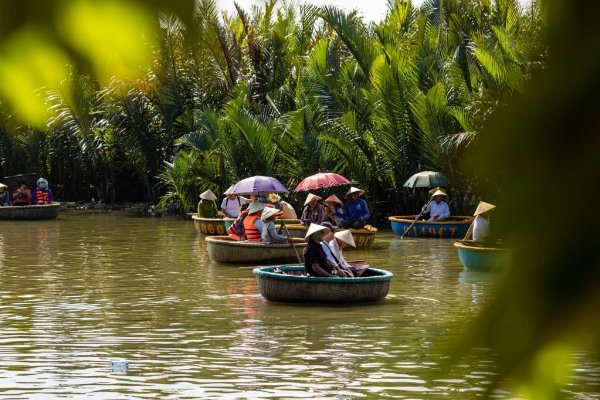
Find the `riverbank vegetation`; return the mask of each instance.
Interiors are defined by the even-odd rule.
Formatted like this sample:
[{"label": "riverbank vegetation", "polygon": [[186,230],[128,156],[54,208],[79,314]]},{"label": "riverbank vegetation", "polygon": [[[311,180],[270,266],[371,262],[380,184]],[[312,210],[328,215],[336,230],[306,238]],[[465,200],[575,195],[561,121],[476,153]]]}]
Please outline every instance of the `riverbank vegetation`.
[{"label": "riverbank vegetation", "polygon": [[221,13],[213,0],[201,0],[186,22],[167,12],[158,19],[160,38],[153,46],[151,64],[136,82],[101,79],[80,67],[69,70],[70,95],[58,90],[41,92],[51,112],[43,127],[20,123],[4,106],[0,126],[0,146],[3,175],[34,171],[49,178],[59,198],[73,200],[101,199],[106,202],[143,201],[180,206],[180,213],[193,208],[198,193],[208,188],[219,193],[241,178],[258,174],[275,176],[290,187],[317,171],[339,171],[365,190],[379,214],[410,211],[410,192],[401,189],[403,183],[412,173],[429,169],[443,172],[451,178],[454,207],[469,212],[478,189],[474,184],[474,171],[466,171],[458,165],[466,149],[477,140],[483,124],[497,107],[524,90],[530,77],[544,67],[545,52],[540,11],[536,3],[523,9],[516,0],[480,1],[427,1],[417,7],[409,1],[390,1],[387,16],[380,22],[365,22],[358,12],[346,12],[334,7],[295,6],[273,1],[247,11],[238,6],[233,13]]}]

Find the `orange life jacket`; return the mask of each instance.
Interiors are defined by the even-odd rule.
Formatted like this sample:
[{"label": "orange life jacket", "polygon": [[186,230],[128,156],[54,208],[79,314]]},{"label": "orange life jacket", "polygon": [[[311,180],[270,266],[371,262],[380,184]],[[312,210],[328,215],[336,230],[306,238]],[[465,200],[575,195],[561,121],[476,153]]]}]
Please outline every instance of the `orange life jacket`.
[{"label": "orange life jacket", "polygon": [[244,234],[247,240],[259,242],[261,241],[261,232],[255,227],[254,222],[260,217],[257,215],[250,215],[246,217],[243,223],[244,227]]},{"label": "orange life jacket", "polygon": [[38,205],[49,204],[50,202],[49,196],[49,192],[40,190],[39,189],[35,191],[36,197],[36,204]]}]

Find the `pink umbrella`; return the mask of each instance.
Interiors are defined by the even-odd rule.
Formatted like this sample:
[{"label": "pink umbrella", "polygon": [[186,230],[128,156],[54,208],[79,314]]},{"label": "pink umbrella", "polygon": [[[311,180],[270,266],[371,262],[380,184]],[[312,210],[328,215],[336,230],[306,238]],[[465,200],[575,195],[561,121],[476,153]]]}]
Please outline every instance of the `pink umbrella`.
[{"label": "pink umbrella", "polygon": [[318,173],[314,175],[308,177],[301,181],[294,190],[294,192],[307,191],[344,185],[348,185],[351,183],[347,179],[340,175],[335,173],[327,172],[329,173]]}]

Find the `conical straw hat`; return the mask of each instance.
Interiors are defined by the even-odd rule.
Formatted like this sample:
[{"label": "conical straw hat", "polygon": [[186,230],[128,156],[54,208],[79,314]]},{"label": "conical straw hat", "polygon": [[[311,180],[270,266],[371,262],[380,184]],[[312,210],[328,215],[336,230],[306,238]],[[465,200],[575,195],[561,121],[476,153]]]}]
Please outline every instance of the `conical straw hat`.
[{"label": "conical straw hat", "polygon": [[2,183],[0,183],[0,188],[7,188],[8,186]]},{"label": "conical straw hat", "polygon": [[305,236],[305,241],[309,242],[311,235],[312,235],[317,232],[322,231],[328,230],[328,228],[327,227],[312,223],[311,224]]},{"label": "conical straw hat", "polygon": [[344,242],[352,247],[356,247],[355,242],[353,238],[353,236],[350,230],[345,230],[341,231],[335,232],[334,237]]},{"label": "conical straw hat", "polygon": [[277,214],[278,210],[276,208],[270,207],[265,207],[261,216],[261,218],[264,222],[265,221],[269,218]]},{"label": "conical straw hat", "polygon": [[339,203],[337,204],[343,205],[342,201],[334,194],[330,196],[323,201],[325,203]]},{"label": "conical straw hat", "polygon": [[321,197],[311,193],[309,193],[305,201],[304,205],[305,205],[309,204],[312,200],[316,198],[317,201],[322,199]]},{"label": "conical straw hat", "polygon": [[496,206],[486,202],[480,201],[475,211],[474,216],[480,215],[495,208]]},{"label": "conical straw hat", "polygon": [[264,210],[265,207],[264,204],[256,201],[249,205],[248,212],[249,214],[253,214],[259,211]]},{"label": "conical straw hat", "polygon": [[449,196],[446,193],[441,190],[436,190],[432,195],[432,197],[441,196],[443,196],[447,198]]},{"label": "conical straw hat", "polygon": [[355,187],[351,187],[346,194],[346,197],[354,193],[358,193],[360,197],[361,196],[364,194],[364,190]]},{"label": "conical straw hat", "polygon": [[429,195],[432,196],[432,194],[439,190],[440,191],[441,191],[447,194],[445,189],[442,188],[438,186],[439,187],[432,188],[434,189],[429,190]]},{"label": "conical straw hat", "polygon": [[201,194],[200,193],[200,198],[206,200],[213,200],[213,201],[217,199],[216,195],[209,189],[207,190]]}]

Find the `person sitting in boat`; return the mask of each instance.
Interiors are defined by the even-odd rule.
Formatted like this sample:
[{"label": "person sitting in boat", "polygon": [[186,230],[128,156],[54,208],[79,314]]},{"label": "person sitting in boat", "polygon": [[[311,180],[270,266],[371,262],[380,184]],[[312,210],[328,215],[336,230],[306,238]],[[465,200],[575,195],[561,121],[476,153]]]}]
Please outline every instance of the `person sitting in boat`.
[{"label": "person sitting in boat", "polygon": [[9,206],[10,204],[10,198],[7,185],[0,183],[0,206]]},{"label": "person sitting in boat", "polygon": [[277,230],[275,226],[274,220],[279,212],[276,208],[272,208],[266,207],[262,212],[261,219],[263,222],[261,233],[261,241],[266,243],[279,244],[288,242],[288,237],[278,234]]},{"label": "person sitting in boat", "polygon": [[370,217],[370,213],[366,201],[360,197],[364,194],[364,190],[355,187],[351,187],[346,194],[347,201],[342,210],[338,210],[335,214],[343,218],[341,225],[343,228],[362,229],[366,224]]},{"label": "person sitting in boat", "polygon": [[336,276],[349,277],[353,276],[352,272],[341,264],[339,260],[333,253],[331,248],[329,244],[334,238],[335,231],[339,227],[332,225],[330,222],[326,221],[320,224],[328,229],[322,234],[321,245],[326,256],[328,262],[334,269],[334,273]]},{"label": "person sitting in boat", "polygon": [[424,206],[422,210],[423,213],[429,213],[429,217],[428,221],[440,222],[444,221],[450,217],[450,212],[449,207],[446,201],[447,197],[448,197],[446,193],[439,189],[433,193],[432,198],[427,205]]},{"label": "person sitting in boat", "polygon": [[242,196],[239,196],[235,194],[228,194],[223,200],[221,204],[221,210],[226,217],[231,218],[237,218],[241,211],[242,206],[250,201],[250,200]]},{"label": "person sitting in boat", "polygon": [[338,215],[337,216],[338,211],[343,212],[342,210],[343,204],[341,200],[334,194],[325,199],[323,202],[325,208],[325,212],[324,221],[327,221],[334,225],[340,225],[344,219]]},{"label": "person sitting in boat", "polygon": [[330,248],[333,256],[336,260],[341,268],[345,271],[349,272],[348,276],[352,277],[356,276],[360,276],[366,268],[361,268],[360,270],[349,264],[344,258],[342,250],[349,246],[356,247],[355,240],[354,242],[353,236],[350,230],[343,230],[343,231],[334,232],[334,236],[332,240],[328,242]]},{"label": "person sitting in boat", "polygon": [[39,178],[36,184],[36,188],[33,193],[32,198],[32,203],[36,205],[43,205],[52,203],[53,199],[53,195],[51,190],[48,185],[48,181],[43,178]]},{"label": "person sitting in boat", "polygon": [[18,187],[13,194],[13,206],[21,206],[32,205],[32,197],[31,190],[27,186],[26,182],[20,182]]},{"label": "person sitting in boat", "polygon": [[309,193],[305,201],[303,210],[302,215],[300,219],[301,225],[306,226],[313,224],[321,224],[324,218],[325,210],[323,206],[317,202],[323,198],[316,195]]},{"label": "person sitting in boat", "polygon": [[492,237],[490,230],[490,216],[493,210],[497,206],[481,201],[478,205],[474,214],[475,218],[463,240],[468,240],[472,236],[473,240],[479,242],[490,242]]},{"label": "person sitting in boat", "polygon": [[[262,203],[255,201],[249,205],[247,209],[240,212],[240,214],[233,223],[227,230],[228,235],[235,240],[249,240],[246,231],[246,219],[251,216],[253,216],[252,220],[250,233],[250,237],[254,241],[260,241],[262,226],[262,222],[260,218],[261,213],[265,207]],[[257,221],[255,217],[259,217]]]},{"label": "person sitting in boat", "polygon": [[217,208],[215,201],[217,198],[215,194],[209,189],[204,192],[200,194],[200,200],[198,204],[198,216],[202,218],[216,218],[218,213]]},{"label": "person sitting in boat", "polygon": [[253,202],[248,209],[248,215],[243,220],[243,237],[247,240],[251,241],[260,242],[261,240],[261,234],[263,225],[264,225],[261,219],[261,215],[264,209],[265,209],[265,205],[259,202]]},{"label": "person sitting in boat", "polygon": [[305,239],[307,243],[304,249],[304,268],[307,275],[312,276],[332,277],[336,276],[334,267],[328,262],[326,255],[321,244],[323,235],[328,229],[327,227],[316,224],[311,224],[306,234]]},{"label": "person sitting in boat", "polygon": [[269,195],[269,199],[272,201],[276,208],[277,208],[283,212],[282,218],[286,219],[297,219],[297,215],[296,212],[290,203],[282,200],[278,194],[273,193]]}]

